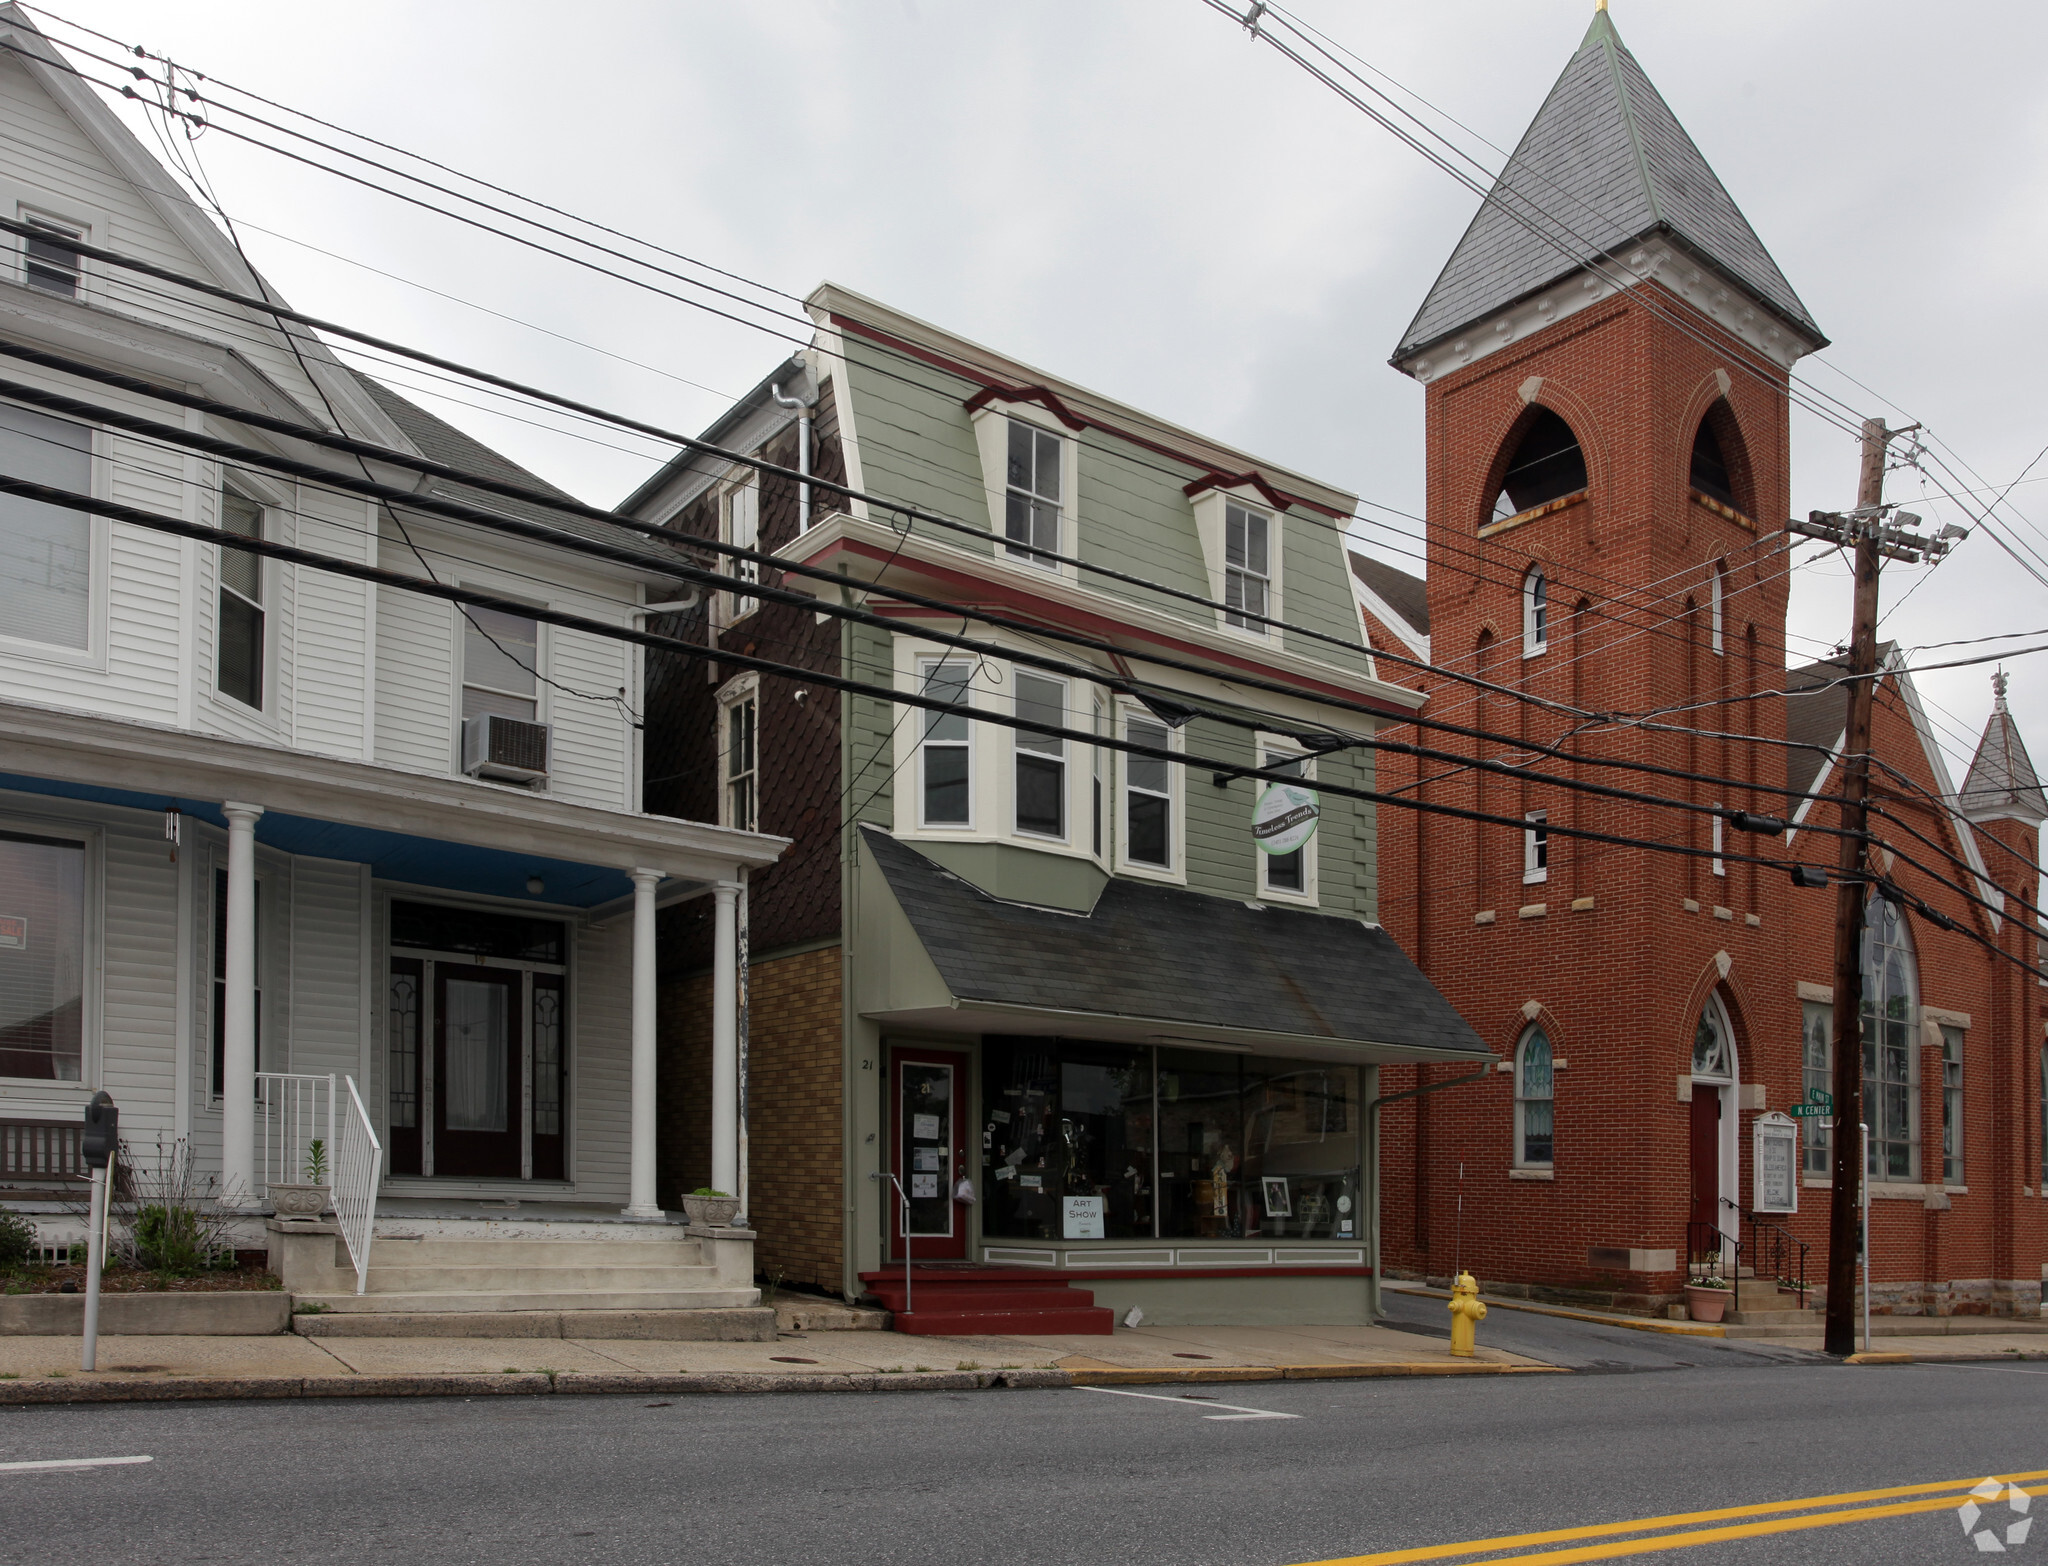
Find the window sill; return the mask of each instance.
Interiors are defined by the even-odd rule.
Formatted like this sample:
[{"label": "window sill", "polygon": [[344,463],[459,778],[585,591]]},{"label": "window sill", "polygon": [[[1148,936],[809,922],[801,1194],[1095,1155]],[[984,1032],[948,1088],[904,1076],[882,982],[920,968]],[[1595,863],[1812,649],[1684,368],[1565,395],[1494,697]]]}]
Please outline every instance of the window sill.
[{"label": "window sill", "polygon": [[1157,866],[1119,862],[1114,870],[1116,875],[1178,885],[1185,884],[1186,876],[1183,870]]},{"label": "window sill", "polygon": [[1522,879],[1524,885],[1547,884],[1547,870],[1525,872]]},{"label": "window sill", "polygon": [[1554,1181],[1554,1168],[1531,1168],[1512,1168],[1508,1171],[1510,1180],[1535,1181]]}]

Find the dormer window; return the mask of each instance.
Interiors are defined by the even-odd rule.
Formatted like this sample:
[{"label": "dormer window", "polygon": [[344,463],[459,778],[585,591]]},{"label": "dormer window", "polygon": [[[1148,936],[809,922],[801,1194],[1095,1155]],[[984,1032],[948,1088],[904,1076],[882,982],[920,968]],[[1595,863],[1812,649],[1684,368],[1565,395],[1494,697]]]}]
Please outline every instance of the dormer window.
[{"label": "dormer window", "polygon": [[23,238],[24,280],[29,288],[66,298],[78,298],[80,291],[82,266],[76,243],[86,237],[83,229],[24,210],[19,220],[35,232]]},{"label": "dormer window", "polygon": [[1584,452],[1569,425],[1554,410],[1539,407],[1524,428],[1505,466],[1490,513],[1490,520],[1501,521],[1586,489],[1589,481]]},{"label": "dormer window", "polygon": [[1062,441],[1058,436],[1015,418],[1008,425],[1005,522],[1004,527],[1009,555],[1048,570],[1058,570],[1058,562],[1049,556],[1059,551],[1062,484]]},{"label": "dormer window", "polygon": [[1232,503],[1225,510],[1225,601],[1230,612],[1225,617],[1228,626],[1261,635],[1266,634],[1265,618],[1271,617],[1271,518],[1266,514]]}]

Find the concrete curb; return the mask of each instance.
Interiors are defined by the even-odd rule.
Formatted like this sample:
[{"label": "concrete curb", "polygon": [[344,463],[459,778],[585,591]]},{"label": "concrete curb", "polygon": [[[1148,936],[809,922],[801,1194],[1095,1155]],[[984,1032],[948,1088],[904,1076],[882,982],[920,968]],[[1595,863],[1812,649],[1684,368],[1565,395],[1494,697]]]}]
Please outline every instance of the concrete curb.
[{"label": "concrete curb", "polygon": [[1931,1352],[1881,1351],[1854,1354],[1845,1358],[1841,1363],[1855,1365],[1946,1364],[1983,1364],[2001,1362],[2033,1363],[2048,1359],[2048,1349],[2033,1352],[2013,1350]]},{"label": "concrete curb", "polygon": [[[1530,1302],[1494,1298],[1481,1295],[1482,1302],[1490,1309],[1497,1308],[1662,1334],[1724,1339],[1727,1335],[1725,1325],[1632,1317]],[[1388,1290],[1447,1300],[1451,1297],[1448,1292],[1426,1287],[1405,1287],[1395,1291],[1390,1285]]]},{"label": "concrete curb", "polygon": [[1472,1361],[1289,1366],[1077,1370],[1023,1369],[934,1372],[777,1373],[751,1372],[622,1373],[588,1372],[473,1374],[342,1375],[307,1377],[109,1377],[87,1380],[66,1376],[0,1382],[0,1406],[84,1402],[166,1401],[415,1396],[446,1397],[573,1395],[723,1395],[780,1393],[878,1393],[1050,1388],[1096,1385],[1257,1382],[1403,1376],[1569,1374],[1560,1367]]}]

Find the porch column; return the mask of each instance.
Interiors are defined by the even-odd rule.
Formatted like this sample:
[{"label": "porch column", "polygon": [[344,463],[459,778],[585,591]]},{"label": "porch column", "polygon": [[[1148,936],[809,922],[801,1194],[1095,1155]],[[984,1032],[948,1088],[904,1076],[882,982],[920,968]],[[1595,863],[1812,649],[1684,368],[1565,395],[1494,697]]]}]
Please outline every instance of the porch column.
[{"label": "porch column", "polygon": [[738,1195],[738,1072],[737,899],[741,888],[737,882],[719,882],[714,886],[715,914],[712,1014],[712,1187],[730,1195]]},{"label": "porch column", "polygon": [[222,1122],[222,1201],[231,1206],[256,1206],[258,1172],[255,1166],[255,1114],[256,1032],[255,825],[264,807],[229,801],[222,806],[228,825],[227,899],[224,960]]},{"label": "porch column", "polygon": [[628,1216],[659,1219],[663,1214],[656,1187],[657,1065],[656,1037],[657,1001],[655,889],[664,876],[660,871],[636,869],[629,873],[634,886],[631,1028],[631,1142]]}]

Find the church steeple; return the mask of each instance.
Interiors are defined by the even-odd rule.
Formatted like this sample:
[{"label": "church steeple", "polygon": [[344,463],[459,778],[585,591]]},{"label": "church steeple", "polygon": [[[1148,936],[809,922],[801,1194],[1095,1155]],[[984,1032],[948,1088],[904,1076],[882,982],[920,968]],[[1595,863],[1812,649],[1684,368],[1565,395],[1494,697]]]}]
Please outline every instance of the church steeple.
[{"label": "church steeple", "polygon": [[2002,817],[2020,819],[2037,825],[2048,818],[2048,801],[2006,701],[2007,675],[2001,670],[1993,676],[1994,707],[1957,801],[1960,812],[1974,822]]},{"label": "church steeple", "polygon": [[[1607,292],[1618,278],[1657,275],[1661,256],[1667,272],[1701,275],[1703,299],[1732,287],[1771,319],[1757,335],[1783,364],[1827,341],[1731,197],[1625,45],[1603,4],[1394,352],[1394,364],[1430,380],[1412,361],[1589,267],[1588,289]],[[1655,255],[1640,253],[1651,241],[1669,241]]]}]

